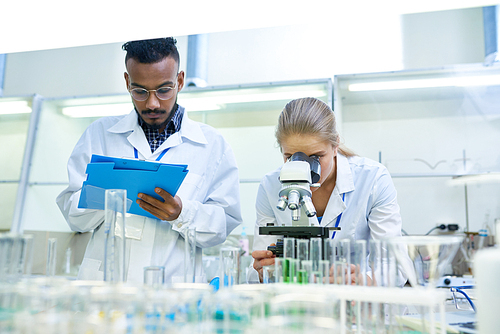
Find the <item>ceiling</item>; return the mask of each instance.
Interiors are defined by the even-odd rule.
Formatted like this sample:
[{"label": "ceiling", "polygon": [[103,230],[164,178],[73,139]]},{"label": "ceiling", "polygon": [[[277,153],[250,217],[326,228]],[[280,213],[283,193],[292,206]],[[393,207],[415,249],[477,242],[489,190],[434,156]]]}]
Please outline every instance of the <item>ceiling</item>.
[{"label": "ceiling", "polygon": [[261,0],[245,1],[223,0],[157,1],[139,1],[89,0],[76,2],[64,0],[5,1],[0,7],[3,15],[0,21],[0,53],[9,53],[99,44],[120,42],[128,40],[170,36],[181,36],[196,34],[299,24],[324,24],[334,29],[342,29],[344,23],[354,20],[359,20],[365,15],[385,17],[393,15],[495,5],[497,1],[485,0],[427,0],[413,1],[379,0],[346,1],[340,0],[309,0],[306,8],[303,1],[291,0]]}]

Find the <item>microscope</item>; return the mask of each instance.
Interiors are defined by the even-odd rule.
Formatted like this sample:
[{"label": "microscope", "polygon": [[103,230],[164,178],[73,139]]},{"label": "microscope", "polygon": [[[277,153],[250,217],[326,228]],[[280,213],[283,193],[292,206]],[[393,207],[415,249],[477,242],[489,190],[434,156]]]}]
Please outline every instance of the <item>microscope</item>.
[{"label": "microscope", "polygon": [[[340,227],[334,227],[312,226],[308,223],[300,223],[301,214],[303,210],[307,217],[313,217],[317,214],[311,198],[312,194],[310,187],[320,187],[319,181],[321,174],[321,168],[318,156],[313,156],[310,157],[302,152],[296,152],[286,161],[281,170],[279,178],[282,185],[278,195],[277,208],[282,211],[289,209],[291,213],[292,225],[277,226],[271,225],[259,227],[259,234],[264,235],[272,235],[300,239],[320,238],[325,239],[329,238],[329,230],[340,230]],[[267,249],[272,251],[279,257],[283,257],[283,239],[281,238],[276,241],[276,246],[269,246]]]}]

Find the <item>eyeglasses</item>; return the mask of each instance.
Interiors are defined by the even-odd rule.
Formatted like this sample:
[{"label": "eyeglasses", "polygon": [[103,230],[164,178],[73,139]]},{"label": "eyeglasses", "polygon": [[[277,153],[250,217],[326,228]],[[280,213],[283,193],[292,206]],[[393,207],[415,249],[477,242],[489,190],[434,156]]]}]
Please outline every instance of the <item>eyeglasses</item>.
[{"label": "eyeglasses", "polygon": [[175,94],[175,89],[177,86],[177,80],[176,83],[174,87],[162,87],[156,90],[149,90],[142,88],[134,88],[129,90],[129,94],[130,93],[132,98],[137,101],[145,101],[149,98],[150,92],[155,92],[156,97],[160,100],[168,100],[172,98]]}]

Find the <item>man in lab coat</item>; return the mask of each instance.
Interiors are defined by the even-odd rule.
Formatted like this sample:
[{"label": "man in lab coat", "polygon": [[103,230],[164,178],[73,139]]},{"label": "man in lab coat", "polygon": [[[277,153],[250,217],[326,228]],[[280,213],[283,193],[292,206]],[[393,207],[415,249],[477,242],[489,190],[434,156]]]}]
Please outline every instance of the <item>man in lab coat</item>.
[{"label": "man in lab coat", "polygon": [[184,72],[179,70],[179,56],[174,38],[162,38],[152,40],[134,41],[123,44],[123,49],[127,52],[125,60],[126,64],[125,81],[135,109],[125,116],[103,117],[90,125],[75,146],[68,163],[69,186],[57,197],[57,203],[72,230],[81,232],[94,231],[78,274],[78,279],[103,280],[104,271],[104,210],[83,209],[78,207],[82,184],[86,179],[86,167],[93,154],[161,161],[166,163],[187,165],[189,171],[175,197],[160,188],[152,189],[162,200],[140,193],[136,201],[141,208],[154,215],[157,219],[134,215],[126,218],[126,274],[128,282],[142,283],[144,266],[165,266],[165,283],[184,281],[184,237],[188,228],[196,228],[196,282],[205,282],[201,259],[201,248],[214,246],[223,242],[229,234],[241,221],[238,171],[233,153],[229,145],[217,131],[210,126],[190,120],[183,107],[177,104],[177,94],[184,86]]}]

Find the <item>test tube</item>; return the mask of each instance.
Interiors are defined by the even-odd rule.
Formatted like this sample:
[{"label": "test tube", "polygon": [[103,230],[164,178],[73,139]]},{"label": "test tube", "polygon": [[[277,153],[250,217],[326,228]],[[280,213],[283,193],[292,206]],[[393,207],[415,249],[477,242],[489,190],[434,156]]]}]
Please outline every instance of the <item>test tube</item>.
[{"label": "test tube", "polygon": [[153,287],[154,288],[162,287],[165,281],[164,270],[165,272],[165,267],[161,266],[146,266],[148,267],[144,267],[144,285]]},{"label": "test tube", "polygon": [[[386,242],[381,240],[373,239],[369,241],[369,262],[368,273],[371,274],[373,286],[389,286],[391,280],[389,276],[389,268],[390,266],[387,255],[388,248]],[[387,315],[388,319],[388,323],[392,326],[393,320],[393,315],[398,313],[393,312],[396,305],[392,304],[376,303],[372,303],[370,307],[371,313],[368,318],[371,319],[371,326],[374,327],[376,332],[381,331],[385,326],[384,321],[386,309],[390,310]]]},{"label": "test tube", "polygon": [[305,239],[297,239],[297,259],[301,261],[304,260],[309,260],[309,240]]},{"label": "test tube", "polygon": [[0,234],[0,282],[4,282],[8,279],[6,274],[7,270],[7,264],[8,242],[7,235],[5,234]]},{"label": "test tube", "polygon": [[353,264],[356,266],[354,271],[355,275],[354,280],[356,285],[362,286],[366,286],[367,282],[367,244],[366,240],[356,240],[354,244],[354,255]]},{"label": "test tube", "polygon": [[292,283],[297,283],[298,275],[298,273],[300,269],[300,261],[297,259],[288,259],[289,273],[289,282]]},{"label": "test tube", "polygon": [[185,250],[184,273],[184,283],[195,283],[196,261],[196,227],[189,227],[185,232]]},{"label": "test tube", "polygon": [[269,266],[264,266],[263,269],[263,283],[267,284],[274,283],[276,282],[275,269],[275,265],[271,265]]},{"label": "test tube", "polygon": [[24,268],[23,267],[24,263],[23,254],[23,239],[21,235],[12,235],[12,250],[10,260],[10,273],[12,281],[18,281],[21,276],[22,276]]},{"label": "test tube", "polygon": [[126,281],[126,272],[125,251],[126,247],[125,226],[127,192],[123,189],[107,189],[105,192],[105,212],[104,229],[105,237],[104,260],[104,281],[115,283]]},{"label": "test tube", "polygon": [[330,261],[326,260],[322,260],[319,262],[320,272],[321,272],[322,280],[320,283],[325,284],[330,284]]},{"label": "test tube", "polygon": [[19,266],[19,261],[21,254],[21,244],[19,236],[12,234],[3,234],[0,238],[0,281],[17,281],[22,271]]},{"label": "test tube", "polygon": [[278,257],[275,258],[275,263],[274,268],[275,266],[274,274],[275,278],[275,282],[278,283],[288,282],[288,266],[289,262],[288,259]]},{"label": "test tube", "polygon": [[33,235],[29,234],[27,235],[23,235],[22,240],[23,240],[22,255],[22,265],[23,273],[29,277],[32,273],[32,268],[34,251],[33,242],[34,244],[34,239]]},{"label": "test tube", "polygon": [[306,284],[310,283],[311,279],[312,267],[312,261],[310,260],[305,260],[301,261],[301,268],[298,275],[298,283],[305,284]]},{"label": "test tube", "polygon": [[295,258],[295,238],[291,237],[285,237],[283,240],[283,247],[284,245],[283,253],[283,257],[286,258]]},{"label": "test tube", "polygon": [[339,250],[338,261],[338,270],[337,275],[340,275],[337,279],[338,283],[344,285],[351,285],[351,247],[349,239],[343,239],[339,241],[339,245],[338,252]]},{"label": "test tube", "polygon": [[296,278],[297,283],[307,283],[303,281],[304,277],[308,277],[307,274],[302,267],[302,262],[304,261],[308,261],[309,259],[309,240],[305,239],[297,239],[297,262],[298,260],[297,267],[297,280]]},{"label": "test tube", "polygon": [[295,259],[295,238],[291,237],[285,237],[283,240],[283,258],[284,260],[282,264],[282,272],[283,282],[289,282],[292,280],[290,276],[290,259]]},{"label": "test tube", "polygon": [[382,260],[382,244],[380,240],[371,239],[369,243],[369,271],[372,277],[372,285],[377,286],[385,286],[384,281],[382,278],[384,276],[385,272]]},{"label": "test tube", "polygon": [[333,246],[334,242],[332,239],[326,238],[323,241],[323,260],[326,260],[330,262],[331,263],[332,262],[333,250]]},{"label": "test tube", "polygon": [[46,271],[46,275],[49,276],[55,276],[56,269],[57,255],[57,238],[49,238],[47,241],[47,254]]},{"label": "test tube", "polygon": [[[353,275],[352,280],[355,285],[362,286],[367,286],[367,269],[366,271],[367,263],[367,244],[366,240],[356,240],[354,243],[354,255],[352,256],[352,260],[354,267]],[[358,301],[354,308],[355,320],[357,328],[359,328],[363,331],[369,331],[371,326],[368,312],[371,308],[368,302],[364,302]]]},{"label": "test tube", "polygon": [[219,286],[224,287],[232,286],[239,283],[239,265],[240,265],[239,261],[240,255],[239,251],[240,249],[236,247],[223,247],[220,251],[220,263],[222,284]]},{"label": "test tube", "polygon": [[322,239],[320,238],[311,238],[310,241],[310,259],[312,262],[313,267],[311,268],[315,271],[319,271],[319,260],[323,260],[322,253]]}]

